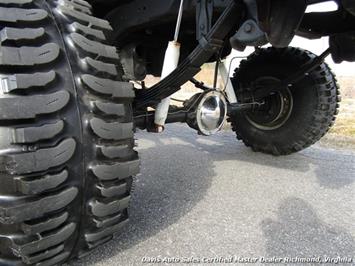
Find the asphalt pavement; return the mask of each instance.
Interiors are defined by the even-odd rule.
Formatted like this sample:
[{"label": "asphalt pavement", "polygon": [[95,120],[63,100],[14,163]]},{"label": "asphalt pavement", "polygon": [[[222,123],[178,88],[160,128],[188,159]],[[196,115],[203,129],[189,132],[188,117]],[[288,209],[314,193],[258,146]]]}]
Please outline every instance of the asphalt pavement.
[{"label": "asphalt pavement", "polygon": [[288,259],[301,265],[320,259],[331,264],[341,262],[347,265],[355,265],[355,151],[330,149],[315,145],[301,152],[289,156],[277,157],[253,152],[237,139],[232,131],[224,131],[210,137],[198,136],[195,131],[184,125],[168,125],[164,134],[151,134],[144,132],[137,132],[138,148],[142,160],[141,174],[137,177],[134,194],[131,204],[131,222],[124,233],[107,244],[100,247],[84,258],[69,264],[73,266],[86,265],[104,266],[131,265],[149,265],[156,261],[169,262],[173,265],[183,261],[195,265],[209,262],[213,265],[230,260],[243,264],[250,262],[260,264],[267,261],[271,265],[277,264],[279,259]]}]

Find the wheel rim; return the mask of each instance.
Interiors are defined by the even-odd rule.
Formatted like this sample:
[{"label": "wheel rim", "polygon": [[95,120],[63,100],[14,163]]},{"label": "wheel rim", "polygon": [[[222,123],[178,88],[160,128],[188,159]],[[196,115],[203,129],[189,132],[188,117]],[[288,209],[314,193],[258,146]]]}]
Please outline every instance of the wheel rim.
[{"label": "wheel rim", "polygon": [[[246,117],[249,122],[257,128],[264,130],[274,130],[281,127],[286,123],[290,116],[292,112],[293,106],[293,97],[290,90],[288,86],[279,89],[271,90],[269,95],[262,99],[264,103],[260,108],[247,112]],[[273,86],[277,87],[280,82],[280,80],[274,77],[263,77],[256,80],[255,83],[258,90],[266,87],[264,86]]]}]

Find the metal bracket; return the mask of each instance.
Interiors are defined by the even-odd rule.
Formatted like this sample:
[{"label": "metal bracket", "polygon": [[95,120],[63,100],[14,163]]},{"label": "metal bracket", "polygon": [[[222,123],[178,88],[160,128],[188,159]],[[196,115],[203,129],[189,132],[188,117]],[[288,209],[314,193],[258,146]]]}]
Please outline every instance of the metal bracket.
[{"label": "metal bracket", "polygon": [[249,20],[248,18],[239,29],[234,36],[232,36],[230,40],[232,47],[238,50],[242,51],[248,46],[259,46],[267,43],[267,36],[265,32],[260,29],[258,22],[258,15],[257,4],[256,0],[243,0],[243,1],[247,8]]},{"label": "metal bracket", "polygon": [[213,0],[197,0],[196,9],[196,38],[198,41],[203,37],[205,37],[210,30],[211,29],[213,12]]}]

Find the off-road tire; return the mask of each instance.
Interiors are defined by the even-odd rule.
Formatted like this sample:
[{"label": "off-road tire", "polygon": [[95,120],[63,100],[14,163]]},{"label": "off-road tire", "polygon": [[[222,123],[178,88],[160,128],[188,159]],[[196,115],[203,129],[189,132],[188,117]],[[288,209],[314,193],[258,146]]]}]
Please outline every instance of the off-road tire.
[{"label": "off-road tire", "polygon": [[[286,155],[299,151],[308,147],[318,141],[330,128],[334,123],[338,111],[340,99],[340,94],[335,76],[331,71],[327,64],[323,63],[318,67],[310,72],[300,81],[290,87],[290,91],[293,98],[293,108],[286,122],[280,127],[273,130],[264,130],[260,127],[256,127],[248,118],[248,111],[239,112],[230,118],[233,130],[237,133],[237,138],[243,141],[245,145],[251,147],[253,150],[275,155]],[[316,55],[302,49],[289,47],[281,49],[275,48],[259,49],[245,60],[241,62],[240,67],[236,69],[232,82],[237,96],[241,94],[245,88],[252,88],[251,84],[260,77],[269,76],[282,80],[299,70],[300,67],[314,59]]]},{"label": "off-road tire", "polygon": [[59,265],[71,258],[84,255],[93,248],[112,238],[113,234],[120,232],[128,220],[128,207],[133,176],[138,173],[139,163],[137,154],[134,150],[133,128],[131,104],[134,97],[133,85],[122,80],[122,70],[119,66],[117,48],[107,45],[105,34],[112,29],[108,22],[91,16],[90,4],[82,0],[1,0],[0,5],[0,165],[0,265]]}]

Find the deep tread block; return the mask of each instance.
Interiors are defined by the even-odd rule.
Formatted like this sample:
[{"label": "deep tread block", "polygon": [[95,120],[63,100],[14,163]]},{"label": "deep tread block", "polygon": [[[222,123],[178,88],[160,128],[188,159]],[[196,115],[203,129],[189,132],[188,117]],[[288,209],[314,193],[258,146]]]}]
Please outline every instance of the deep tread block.
[{"label": "deep tread block", "polygon": [[108,79],[100,78],[90,75],[86,74],[88,75],[83,75],[82,74],[81,79],[85,85],[86,85],[93,90],[99,93],[110,95],[113,97],[126,98],[134,98],[133,84],[125,82],[116,81]]},{"label": "deep tread block", "polygon": [[39,240],[31,242],[27,244],[22,245],[18,245],[14,243],[13,248],[14,253],[18,254],[19,256],[23,256],[35,253],[36,252],[44,250],[62,243],[74,233],[76,227],[75,223],[71,223],[65,226],[64,226],[56,232],[44,237],[41,237]]},{"label": "deep tread block", "polygon": [[70,36],[75,45],[83,50],[88,53],[101,57],[113,59],[118,59],[119,57],[116,48],[113,46],[106,45],[98,42],[87,39],[86,37],[78,33],[71,33]]},{"label": "deep tread block", "polygon": [[117,76],[118,74],[115,64],[105,63],[101,61],[95,60],[90,57],[86,57],[84,60],[86,64],[87,64],[91,67],[96,71],[100,73],[107,73],[113,76]]},{"label": "deep tread block", "polygon": [[27,28],[19,29],[21,28],[4,27],[0,32],[0,41],[3,42],[9,41],[30,40],[34,40],[44,35],[45,31],[44,32],[44,28]]},{"label": "deep tread block", "polygon": [[46,196],[36,201],[31,201],[27,202],[11,207],[0,207],[0,223],[7,224],[12,224],[32,219],[38,218],[46,214],[60,209],[68,205],[77,196],[78,192],[78,188],[71,187],[59,193],[50,196]]},{"label": "deep tread block", "polygon": [[116,224],[121,220],[122,216],[122,214],[118,214],[108,218],[103,219],[99,219],[95,218],[93,220],[97,228],[102,228],[110,226],[114,224]]},{"label": "deep tread block", "polygon": [[59,5],[65,6],[74,10],[79,10],[77,11],[83,12],[87,14],[91,15],[91,11],[89,7],[79,4],[73,1],[64,0],[60,0],[58,1]]},{"label": "deep tread block", "polygon": [[69,8],[65,6],[58,6],[58,10],[64,14],[77,20],[93,26],[99,28],[107,30],[112,30],[112,28],[108,22],[108,21],[100,19],[73,9]]},{"label": "deep tread block", "polygon": [[122,228],[128,223],[128,219],[123,221],[122,222],[110,227],[104,229],[98,232],[94,233],[86,234],[85,237],[88,242],[91,243],[98,241],[104,238],[113,234],[118,231]]},{"label": "deep tread block", "polygon": [[64,123],[61,119],[55,123],[51,124],[46,124],[38,127],[34,127],[18,128],[12,130],[12,143],[31,143],[36,142],[40,140],[44,140],[49,139],[55,136],[61,132],[64,128]]},{"label": "deep tread block", "polygon": [[65,260],[70,256],[70,252],[64,252],[50,259],[39,263],[35,265],[37,266],[49,266],[56,265],[60,262]]},{"label": "deep tread block", "polygon": [[4,120],[15,119],[27,119],[34,118],[38,115],[43,114],[47,114],[52,113],[58,111],[68,104],[70,96],[67,91],[59,91],[51,94],[30,96],[24,96],[8,97],[0,98],[0,119]]},{"label": "deep tread block", "polygon": [[123,158],[132,154],[132,149],[127,145],[120,145],[118,146],[101,146],[100,149],[103,155],[108,158],[112,159],[119,158]]},{"label": "deep tread block", "polygon": [[0,127],[0,136],[2,136],[2,142],[1,144],[2,148],[9,147],[14,144],[21,144],[34,143],[38,141],[45,140],[52,138],[61,133],[64,127],[64,122],[61,120],[51,124],[46,124],[41,126],[35,127],[16,128]]},{"label": "deep tread block", "polygon": [[58,174],[52,175],[47,175],[40,177],[31,177],[30,179],[25,177],[18,177],[14,179],[16,183],[17,191],[18,191],[24,194],[30,195],[34,195],[45,191],[51,189],[55,188],[67,180],[68,176],[68,171],[64,170]]},{"label": "deep tread block", "polygon": [[56,255],[64,250],[64,245],[59,245],[59,246],[49,249],[41,253],[31,256],[23,256],[22,259],[26,264],[32,264],[37,263],[44,260],[52,257]]},{"label": "deep tread block", "polygon": [[95,175],[96,176],[101,180],[107,180],[122,179],[135,175],[139,172],[139,160],[134,160],[132,161],[115,163],[113,164],[100,164],[93,166],[92,165],[92,170]]},{"label": "deep tread block", "polygon": [[73,2],[77,4],[79,4],[83,6],[87,7],[91,9],[92,7],[90,3],[84,0],[71,0],[71,2]]},{"label": "deep tread block", "polygon": [[65,213],[55,217],[52,217],[47,220],[46,221],[33,224],[26,223],[22,223],[21,228],[23,232],[27,235],[34,235],[54,229],[60,226],[68,219],[69,215],[66,211]]},{"label": "deep tread block", "polygon": [[51,124],[46,124],[42,126],[38,127],[31,127],[19,128],[13,129],[12,136],[12,143],[29,143],[52,138],[60,133],[64,128],[64,124],[63,120],[59,120],[58,122]]},{"label": "deep tread block", "polygon": [[97,109],[106,114],[109,115],[124,116],[125,112],[125,108],[124,104],[118,104],[110,102],[95,101],[94,104],[95,105]]},{"label": "deep tread block", "polygon": [[93,249],[113,239],[113,235],[109,235],[109,236],[103,238],[97,241],[93,242],[87,242],[87,246],[89,249]]},{"label": "deep tread block", "polygon": [[1,0],[1,4],[13,4],[22,5],[30,3],[32,3],[33,0]]},{"label": "deep tread block", "polygon": [[92,5],[87,1],[83,0],[70,0],[70,1],[75,3],[89,8],[92,9]]},{"label": "deep tread block", "polygon": [[115,214],[127,208],[129,204],[130,198],[130,196],[127,196],[127,197],[117,200],[112,201],[108,203],[104,203],[96,200],[90,203],[92,213],[97,217],[103,217]]},{"label": "deep tread block", "polygon": [[118,140],[127,139],[133,137],[133,124],[132,122],[128,123],[124,123],[116,122],[108,123],[101,119],[97,118],[92,118],[90,121],[90,125],[94,133],[101,138],[109,140]]},{"label": "deep tread block", "polygon": [[94,29],[81,24],[77,22],[73,22],[69,27],[69,29],[73,32],[82,33],[85,35],[87,35],[92,36],[101,40],[105,40],[105,36],[103,32],[100,30]]},{"label": "deep tread block", "polygon": [[107,186],[97,185],[97,187],[103,197],[107,197],[107,198],[111,197],[115,197],[123,194],[127,191],[127,187],[126,183],[123,183],[123,184],[106,187]]},{"label": "deep tread block", "polygon": [[57,74],[53,71],[48,71],[50,72],[27,74],[2,75],[0,75],[0,88],[4,93],[8,93],[13,91],[16,90],[21,89],[21,90],[30,88],[35,87],[44,87],[55,79],[56,75]]},{"label": "deep tread block", "polygon": [[44,64],[52,62],[58,57],[60,50],[58,45],[54,43],[49,43],[39,47],[33,47],[25,46],[18,48],[2,46],[0,49],[0,53],[3,55],[0,58],[0,65],[7,66],[31,66]]},{"label": "deep tread block", "polygon": [[41,9],[32,9],[12,8],[6,8],[0,7],[0,21],[7,22],[20,22],[18,21],[29,22],[40,21],[44,19],[48,16],[48,14],[45,10]]},{"label": "deep tread block", "polygon": [[24,174],[34,172],[45,171],[52,167],[58,166],[68,161],[73,155],[76,147],[76,143],[74,139],[70,138],[64,140],[55,147],[40,149],[36,151],[16,154],[10,154],[6,156],[2,156],[2,165],[0,165],[0,170],[8,172],[12,174]]}]

